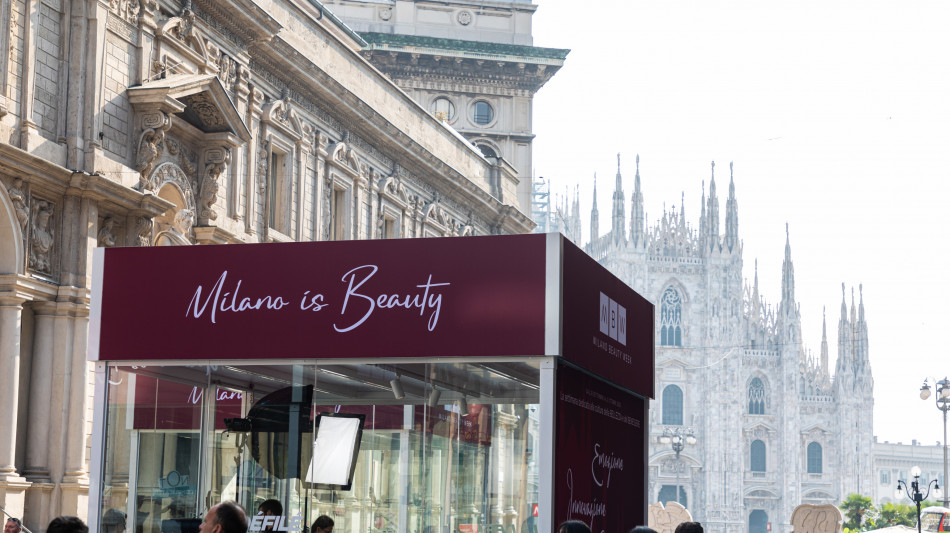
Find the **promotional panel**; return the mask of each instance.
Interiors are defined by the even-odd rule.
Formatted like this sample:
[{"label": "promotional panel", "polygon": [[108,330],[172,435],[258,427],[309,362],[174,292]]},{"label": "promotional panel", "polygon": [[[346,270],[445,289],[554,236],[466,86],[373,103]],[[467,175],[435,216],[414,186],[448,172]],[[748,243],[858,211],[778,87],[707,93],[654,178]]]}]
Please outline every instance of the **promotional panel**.
[{"label": "promotional panel", "polygon": [[[343,357],[535,355],[544,352],[545,235],[534,235],[217,246],[114,248],[102,250],[102,279],[93,284],[101,288],[98,351],[89,354],[98,360],[221,359]],[[141,325],[159,333],[142,342]]]},{"label": "promotional panel", "polygon": [[603,376],[609,376],[614,382],[643,396],[653,398],[654,352],[654,309],[653,305],[577,247],[565,239],[563,249],[563,338],[563,355],[575,364]]},{"label": "promotional panel", "polygon": [[555,525],[567,520],[579,520],[588,524],[593,533],[622,532],[644,523],[645,516],[644,501],[645,479],[644,433],[647,429],[644,415],[644,400],[610,385],[562,362],[557,368],[556,429],[554,484]]}]

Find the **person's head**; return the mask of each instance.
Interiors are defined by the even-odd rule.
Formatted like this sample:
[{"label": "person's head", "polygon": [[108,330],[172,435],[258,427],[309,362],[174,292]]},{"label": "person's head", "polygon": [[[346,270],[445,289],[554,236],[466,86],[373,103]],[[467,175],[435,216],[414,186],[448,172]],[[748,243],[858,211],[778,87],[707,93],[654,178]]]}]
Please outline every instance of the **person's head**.
[{"label": "person's head", "polygon": [[4,533],[20,533],[22,529],[21,521],[17,518],[9,517],[6,522],[4,529]]},{"label": "person's head", "polygon": [[640,525],[642,526],[637,526],[631,529],[629,533],[657,533],[657,531],[647,526],[644,526]]},{"label": "person's head", "polygon": [[81,519],[75,516],[60,516],[53,519],[49,524],[47,528],[47,533],[88,533],[88,527]]},{"label": "person's head", "polygon": [[116,509],[109,509],[103,514],[102,523],[104,531],[119,533],[126,529],[126,514],[123,512]]},{"label": "person's head", "polygon": [[258,511],[264,515],[269,516],[279,516],[283,514],[283,510],[281,502],[275,499],[269,499],[262,502],[258,507]]},{"label": "person's head", "polygon": [[558,533],[591,533],[589,526],[585,523],[581,521],[577,520],[570,520],[564,522],[560,525],[558,529]]},{"label": "person's head", "polygon": [[334,523],[333,519],[326,515],[320,515],[313,523],[311,529],[311,533],[332,533]]},{"label": "person's head", "polygon": [[226,501],[218,504],[209,509],[199,527],[199,533],[246,533],[248,528],[248,520],[244,509],[238,503],[231,501]]},{"label": "person's head", "polygon": [[675,530],[675,533],[704,533],[703,526],[698,522],[688,522],[679,523]]}]

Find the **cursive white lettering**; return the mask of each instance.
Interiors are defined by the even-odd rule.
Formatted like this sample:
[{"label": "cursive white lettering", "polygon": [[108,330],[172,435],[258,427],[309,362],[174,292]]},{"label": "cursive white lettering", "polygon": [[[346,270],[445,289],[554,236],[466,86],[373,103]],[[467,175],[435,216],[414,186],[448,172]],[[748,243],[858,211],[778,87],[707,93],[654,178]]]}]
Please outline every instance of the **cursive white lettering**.
[{"label": "cursive white lettering", "polygon": [[325,300],[323,294],[315,294],[311,296],[309,303],[307,300],[310,290],[304,292],[300,305],[300,309],[305,311],[310,310],[316,312],[321,310],[329,304],[321,303]]},{"label": "cursive white lettering", "polygon": [[568,469],[567,474],[567,485],[569,492],[568,512],[567,519],[569,520],[574,519],[575,515],[589,519],[588,525],[593,532],[594,529],[594,521],[597,516],[606,517],[607,508],[605,503],[580,501],[574,500],[573,493],[573,476],[572,469]]},{"label": "cursive white lettering", "polygon": [[426,283],[414,286],[423,289],[422,293],[411,294],[385,293],[379,294],[375,298],[366,294],[362,289],[363,285],[378,272],[378,267],[374,265],[363,265],[349,271],[343,275],[342,281],[348,284],[341,311],[341,315],[345,314],[350,303],[351,298],[363,300],[367,306],[362,315],[349,326],[343,327],[334,324],[334,329],[338,332],[348,332],[358,327],[371,317],[376,309],[383,309],[404,308],[408,310],[418,307],[420,316],[424,316],[426,311],[430,311],[428,323],[428,330],[433,331],[437,325],[441,311],[442,295],[432,289],[436,287],[447,286],[451,283],[433,283],[431,273]]},{"label": "cursive white lettering", "polygon": [[211,311],[210,318],[212,323],[216,323],[216,311],[227,312],[241,312],[251,310],[259,310],[263,308],[274,310],[279,310],[290,304],[280,296],[266,295],[255,300],[246,297],[239,300],[238,295],[242,281],[238,280],[233,292],[227,291],[222,295],[228,272],[224,271],[211,289],[202,303],[202,292],[203,286],[199,285],[186,311],[186,318],[190,315],[196,318],[200,318],[211,303]]},{"label": "cursive white lettering", "polygon": [[607,471],[606,486],[610,487],[610,481],[611,471],[615,469],[623,471],[623,459],[617,457],[612,454],[600,453],[600,443],[594,444],[594,455],[591,464],[591,472],[593,480],[598,486],[604,486],[604,484],[598,477],[595,466]]}]

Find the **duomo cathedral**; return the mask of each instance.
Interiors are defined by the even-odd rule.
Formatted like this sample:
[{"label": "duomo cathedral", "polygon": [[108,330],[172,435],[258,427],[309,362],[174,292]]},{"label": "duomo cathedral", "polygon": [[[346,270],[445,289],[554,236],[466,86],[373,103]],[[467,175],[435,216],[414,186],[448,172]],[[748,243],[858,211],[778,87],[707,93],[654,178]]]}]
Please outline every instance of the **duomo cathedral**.
[{"label": "duomo cathedral", "polygon": [[[656,399],[651,403],[648,503],[679,501],[710,531],[790,531],[788,520],[796,506],[803,503],[839,503],[850,493],[870,494],[873,488],[872,431],[873,380],[868,355],[868,333],[861,287],[843,287],[839,314],[825,317],[817,359],[804,349],[803,338],[817,339],[818,332],[802,332],[800,307],[796,300],[791,240],[787,231],[779,302],[766,302],[756,274],[750,284],[742,279],[743,251],[739,231],[739,204],[731,169],[723,206],[713,164],[707,192],[704,182],[698,225],[689,224],[684,206],[666,211],[655,224],[646,224],[643,195],[650,177],[641,181],[638,158],[633,190],[629,197],[623,189],[619,156],[608,226],[602,233],[596,196],[590,212],[590,241],[580,243],[581,207],[577,197],[558,208],[559,229],[656,306]],[[829,343],[837,346],[837,360],[833,373],[829,363]]]}]

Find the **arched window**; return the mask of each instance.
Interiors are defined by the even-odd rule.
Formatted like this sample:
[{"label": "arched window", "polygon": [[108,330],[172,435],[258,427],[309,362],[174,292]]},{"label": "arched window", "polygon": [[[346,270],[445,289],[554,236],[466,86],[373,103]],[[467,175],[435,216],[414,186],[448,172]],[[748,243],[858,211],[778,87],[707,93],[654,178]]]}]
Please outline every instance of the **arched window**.
[{"label": "arched window", "polygon": [[766,472],[766,448],[764,442],[760,440],[754,440],[751,445],[751,471],[756,472]]},{"label": "arched window", "polygon": [[751,380],[748,391],[748,414],[765,414],[766,395],[764,386],[761,380],[756,377]]},{"label": "arched window", "polygon": [[822,448],[820,444],[816,442],[811,442],[807,448],[807,473],[822,474]]},{"label": "arched window", "polygon": [[661,302],[661,314],[660,318],[661,330],[661,340],[660,344],[663,346],[682,346],[682,302],[679,293],[672,287],[668,287],[664,293]]},{"label": "arched window", "polygon": [[749,516],[749,533],[766,533],[768,530],[768,517],[766,512],[762,510],[753,510]]},{"label": "arched window", "polygon": [[677,485],[663,485],[658,495],[658,501],[664,504],[671,501],[676,501],[685,507],[687,507],[686,491],[684,486],[679,486],[679,499],[676,498],[677,489]]},{"label": "arched window", "polygon": [[662,402],[662,424],[667,425],[683,425],[683,392],[677,385],[670,385],[663,389]]}]

